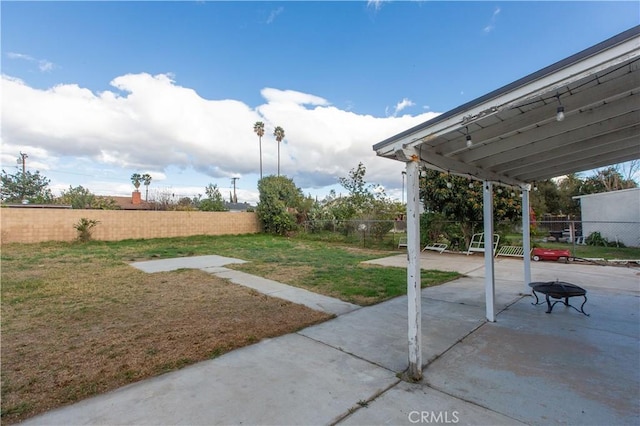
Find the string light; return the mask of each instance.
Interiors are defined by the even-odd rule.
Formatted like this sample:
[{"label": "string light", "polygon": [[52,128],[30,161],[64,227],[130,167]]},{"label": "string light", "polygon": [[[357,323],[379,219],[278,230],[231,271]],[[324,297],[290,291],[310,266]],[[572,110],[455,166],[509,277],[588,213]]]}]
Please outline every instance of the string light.
[{"label": "string light", "polygon": [[565,112],[564,114],[565,109],[560,100],[560,96],[559,92],[556,96],[559,106],[557,107],[557,111],[556,120],[559,122],[563,121],[565,117]]}]

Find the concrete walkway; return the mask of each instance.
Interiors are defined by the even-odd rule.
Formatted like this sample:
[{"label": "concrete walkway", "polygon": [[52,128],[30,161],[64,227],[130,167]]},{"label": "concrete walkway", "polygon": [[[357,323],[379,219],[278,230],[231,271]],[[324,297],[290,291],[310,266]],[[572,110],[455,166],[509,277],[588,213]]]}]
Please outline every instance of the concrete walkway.
[{"label": "concrete walkway", "polygon": [[213,255],[136,262],[130,264],[134,267],[148,273],[171,271],[184,268],[199,269],[228,280],[233,283],[248,287],[264,294],[307,306],[312,309],[337,315],[345,314],[361,307],[338,299],[311,292],[304,289],[283,284],[278,282],[224,267],[226,265],[247,263],[243,260]]},{"label": "concrete walkway", "polygon": [[[344,424],[352,425],[425,424],[511,425],[515,424],[630,425],[640,424],[640,319],[640,276],[637,269],[546,262],[535,265],[534,280],[560,279],[582,285],[589,290],[586,308],[590,318],[559,305],[548,315],[543,306],[531,306],[531,297],[521,296],[521,261],[511,259],[496,263],[497,323],[487,323],[484,319],[483,269],[472,266],[480,258],[425,253],[422,260],[432,269],[443,269],[456,263],[468,275],[458,280],[422,291],[423,315],[422,322],[425,371],[422,383],[401,382],[396,375],[407,367],[407,300],[404,296],[370,307],[351,310],[334,319],[279,338],[268,339],[208,361],[138,383],[30,419],[24,424],[105,425],[121,424],[196,425],[226,424],[297,425]],[[379,260],[383,263],[400,261],[396,259]]]}]

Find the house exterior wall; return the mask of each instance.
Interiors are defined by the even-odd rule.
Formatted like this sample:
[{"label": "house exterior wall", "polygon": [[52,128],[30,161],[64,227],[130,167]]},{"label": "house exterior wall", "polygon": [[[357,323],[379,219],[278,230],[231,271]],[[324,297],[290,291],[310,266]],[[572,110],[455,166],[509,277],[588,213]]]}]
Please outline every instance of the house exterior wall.
[{"label": "house exterior wall", "polygon": [[2,243],[31,243],[47,241],[71,241],[77,239],[77,230],[73,227],[82,217],[101,222],[92,229],[92,237],[96,240],[116,241],[127,239],[143,239],[201,235],[221,235],[258,233],[262,230],[256,213],[205,212],[195,211],[141,211],[62,209],[36,208],[1,208],[0,213],[1,237]]},{"label": "house exterior wall", "polygon": [[598,232],[605,238],[611,242],[618,241],[629,247],[640,247],[640,187],[631,189],[607,192],[576,197],[580,199],[583,235],[587,237],[594,232]]}]

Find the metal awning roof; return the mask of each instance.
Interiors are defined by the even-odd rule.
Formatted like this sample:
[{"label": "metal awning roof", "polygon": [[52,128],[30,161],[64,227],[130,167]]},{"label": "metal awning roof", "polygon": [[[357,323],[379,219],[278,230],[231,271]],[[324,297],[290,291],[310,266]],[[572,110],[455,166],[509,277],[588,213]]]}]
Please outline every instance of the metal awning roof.
[{"label": "metal awning roof", "polygon": [[[469,177],[512,185],[520,185],[563,175],[611,165],[640,158],[640,25],[468,103],[374,145],[377,155],[406,162],[409,155],[417,155],[426,167]],[[558,106],[564,106],[565,119],[557,122],[556,115]],[[467,146],[467,135],[471,136],[472,146]]]}]

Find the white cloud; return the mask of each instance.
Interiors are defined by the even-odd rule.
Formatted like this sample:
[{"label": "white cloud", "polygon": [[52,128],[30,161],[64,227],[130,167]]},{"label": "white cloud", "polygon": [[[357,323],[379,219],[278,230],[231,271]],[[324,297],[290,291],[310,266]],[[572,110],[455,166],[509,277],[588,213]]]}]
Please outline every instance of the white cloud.
[{"label": "white cloud", "polygon": [[28,55],[19,53],[11,52],[7,52],[7,57],[11,59],[21,59],[29,61],[34,61],[35,59]]},{"label": "white cloud", "polygon": [[372,8],[376,11],[378,11],[381,9],[382,5],[386,0],[368,0],[367,3],[367,7],[371,7]]},{"label": "white cloud", "polygon": [[416,104],[407,98],[404,98],[403,100],[396,104],[395,111],[396,114],[401,111],[408,107],[413,106]]},{"label": "white cloud", "polygon": [[267,24],[269,24],[273,23],[276,17],[281,14],[284,10],[284,8],[282,7],[278,7],[278,8],[271,11],[269,16],[267,19]]},{"label": "white cloud", "polygon": [[404,98],[404,99],[396,104],[393,108],[393,112],[391,112],[389,107],[387,106],[385,109],[385,114],[387,117],[390,116],[397,116],[398,113],[408,107],[413,106],[416,104],[407,98]]},{"label": "white cloud", "polygon": [[39,63],[38,64],[40,71],[44,72],[48,72],[54,69],[54,65],[52,62],[45,60],[41,60],[37,62]]},{"label": "white cloud", "polygon": [[7,52],[6,56],[10,59],[15,59],[24,60],[30,62],[37,63],[38,67],[41,72],[48,72],[52,71],[55,67],[54,63],[51,62],[45,59],[37,59],[29,55],[20,53],[12,52]]},{"label": "white cloud", "polygon": [[[34,89],[22,81],[2,75],[2,135],[3,151],[10,152],[7,147],[37,152],[52,169],[59,169],[72,162],[82,168],[130,170],[152,174],[154,183],[172,184],[167,177],[168,170],[194,170],[207,177],[225,179],[235,176],[256,175],[259,169],[258,139],[253,130],[253,122],[265,121],[265,135],[262,139],[263,167],[265,175],[275,173],[277,162],[277,146],[272,134],[275,126],[283,126],[286,136],[280,147],[280,166],[282,174],[292,177],[301,188],[320,188],[336,184],[338,177],[344,176],[361,161],[367,166],[367,181],[388,186],[398,185],[403,164],[375,156],[372,145],[406,129],[436,116],[432,111],[415,116],[389,117],[380,118],[339,109],[322,97],[297,91],[266,88],[260,91],[266,102],[254,109],[239,101],[228,99],[218,100],[204,99],[192,89],[178,85],[170,75],[124,74],[112,80],[113,90],[96,93],[75,84],[61,84],[46,90]],[[395,105],[397,112],[413,104],[407,98]],[[2,164],[15,164],[15,159],[2,157]],[[124,185],[129,181],[127,176],[118,180]]]},{"label": "white cloud", "polygon": [[271,88],[265,88],[261,90],[261,94],[268,103],[290,103],[300,105],[318,105],[323,106],[330,105],[328,101],[320,97],[292,90],[282,90]]},{"label": "white cloud", "polygon": [[501,11],[500,7],[496,7],[492,15],[489,24],[482,30],[486,33],[492,32],[495,28],[495,23],[496,25],[497,18]]}]

